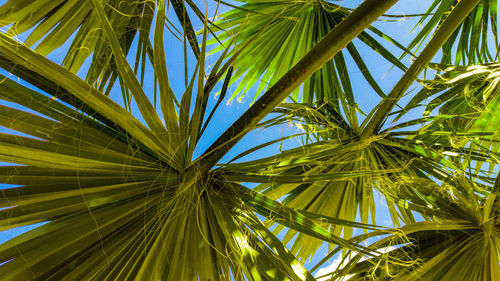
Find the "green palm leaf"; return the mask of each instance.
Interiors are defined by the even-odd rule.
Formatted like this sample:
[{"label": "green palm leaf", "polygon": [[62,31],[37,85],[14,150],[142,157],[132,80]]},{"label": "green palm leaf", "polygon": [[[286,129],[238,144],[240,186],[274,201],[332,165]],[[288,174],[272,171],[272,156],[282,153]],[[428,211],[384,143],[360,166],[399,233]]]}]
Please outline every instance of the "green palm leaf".
[{"label": "green palm leaf", "polygon": [[[456,178],[438,187],[433,182],[425,192],[421,180],[407,182],[405,189],[421,189],[425,193],[416,201],[403,195],[398,198],[409,200],[414,203],[410,208],[418,209],[431,216],[432,220],[407,225],[401,228],[401,233],[387,237],[375,243],[381,249],[388,247],[392,249],[383,255],[360,262],[361,254],[354,257],[341,269],[331,277],[350,276],[345,280],[365,280],[369,279],[386,280],[497,280],[500,276],[498,253],[500,238],[500,229],[498,225],[498,197],[499,180],[483,195],[478,195],[475,184],[462,176]],[[387,262],[388,257],[402,261],[416,261],[412,266]]]},{"label": "green palm leaf", "polygon": [[498,93],[500,66],[498,63],[476,65],[465,67],[436,64],[430,65],[431,68],[441,71],[435,79],[423,81],[425,87],[405,106],[408,110],[420,105],[424,99],[433,98],[426,104],[425,113],[428,117],[434,109],[439,109],[439,114],[445,115],[456,116],[448,121],[446,125],[458,131],[500,131],[500,126],[498,112],[497,110],[500,100]]},{"label": "green palm leaf", "polygon": [[[165,280],[231,280],[231,275],[236,279],[266,280],[273,278],[296,280],[312,279],[311,275],[287,251],[278,239],[268,233],[250,208],[243,206],[241,197],[219,187],[213,181],[199,182],[188,188],[180,188],[183,178],[170,158],[141,149],[144,145],[128,134],[118,131],[76,111],[57,101],[3,77],[0,98],[25,107],[38,114],[5,106],[0,107],[0,124],[29,136],[0,134],[0,160],[24,166],[1,166],[1,182],[20,186],[2,190],[1,211],[1,230],[42,222],[49,223],[0,245],[0,260],[7,263],[0,268],[5,279],[71,280],[80,279],[110,280],[155,278]],[[134,118],[124,110],[112,117],[130,118]],[[101,105],[113,106],[113,102],[102,95]],[[3,36],[2,46],[16,43]],[[66,81],[79,79],[66,71]],[[151,129],[149,136],[158,135]]]},{"label": "green palm leaf", "polygon": [[[457,167],[454,163],[456,159],[472,159],[476,161],[486,161],[490,156],[470,149],[434,142],[437,136],[450,136],[454,131],[430,131],[428,135],[411,130],[403,131],[406,127],[426,123],[426,118],[400,124],[367,139],[359,139],[359,132],[332,109],[328,102],[316,109],[302,104],[282,104],[281,112],[306,119],[303,128],[307,128],[316,134],[317,140],[295,149],[287,150],[275,155],[247,162],[231,163],[224,165],[218,169],[226,179],[234,181],[247,181],[251,179],[263,183],[255,189],[274,199],[281,199],[286,206],[348,221],[354,221],[359,216],[365,224],[371,219],[375,224],[375,190],[384,195],[388,204],[388,210],[395,224],[416,222],[411,212],[394,200],[397,183],[401,177],[420,177],[424,179],[430,177],[444,181]],[[305,259],[311,257],[321,245],[322,241],[299,234],[292,247],[292,251]],[[332,226],[331,231],[339,236],[343,232],[344,238],[351,238],[352,229],[348,227],[339,227]],[[288,243],[297,233],[290,230],[283,240]],[[473,139],[478,134],[464,134],[462,138]],[[483,132],[487,136],[492,136],[495,132]],[[283,228],[277,227],[274,233],[279,233]],[[246,151],[234,160],[247,155]]]},{"label": "green palm leaf", "polygon": [[[499,55],[498,48],[499,44],[498,39],[498,4],[497,0],[482,0],[469,14],[465,20],[460,24],[451,36],[442,47],[443,55],[440,63],[447,64],[471,64],[491,62],[497,60]],[[419,23],[419,25],[427,21],[420,32],[413,39],[408,48],[412,50],[419,46],[428,36],[432,34],[434,28],[442,23],[446,16],[459,1],[453,0],[447,0],[443,1],[435,0],[429,7],[426,12],[427,15],[423,16]]]},{"label": "green palm leaf", "polygon": [[[274,118],[262,124],[266,126],[281,122],[298,121],[300,125],[314,135],[316,140],[306,139],[310,143],[302,147],[283,152],[273,156],[249,162],[229,164],[220,168],[228,179],[242,181],[249,180],[251,174],[262,183],[258,190],[273,198],[282,198],[285,204],[292,207],[348,220],[355,220],[358,215],[365,224],[370,216],[375,216],[373,186],[385,195],[390,195],[394,185],[401,176],[418,176],[424,178],[430,176],[437,179],[444,180],[450,172],[463,165],[456,166],[456,158],[479,163],[485,161],[493,162],[495,157],[486,150],[476,151],[476,147],[465,148],[452,142],[443,140],[460,138],[465,141],[493,138],[496,134],[496,130],[475,130],[468,132],[459,131],[452,128],[416,129],[405,130],[412,126],[422,126],[434,122],[449,122],[453,117],[445,114],[430,118],[426,117],[401,123],[373,135],[363,137],[359,126],[336,112],[335,105],[324,103],[316,107],[310,107],[306,104],[283,104],[275,111],[286,115],[286,118]],[[296,239],[292,249],[302,257],[307,258],[314,254],[322,242],[306,238]],[[389,210],[396,225],[401,220],[406,223],[414,222],[413,214],[388,197]],[[350,237],[350,228],[338,228],[332,229],[337,235],[343,231],[346,237]],[[297,234],[291,230],[283,241],[290,241]],[[253,149],[243,153],[234,160],[253,152]],[[281,232],[281,228],[277,228],[275,233]],[[482,180],[490,180],[486,175]],[[371,121],[368,117],[363,123]]]},{"label": "green palm leaf", "polygon": [[[252,87],[258,85],[257,95],[269,85],[273,84],[329,32],[350,14],[349,10],[338,5],[325,1],[242,1],[243,5],[221,15],[222,19],[215,24],[225,31],[217,37],[227,44],[228,40],[233,39],[238,43],[246,46],[234,64],[235,70],[231,83],[239,83],[231,98],[244,94]],[[355,103],[346,60],[349,54],[368,82],[380,96],[385,96],[359,53],[355,43],[349,42],[345,51],[339,53],[302,85],[301,90],[295,90],[293,96],[296,100],[302,92],[301,98],[306,102],[311,102],[315,99],[335,101],[339,111],[341,107],[354,107]],[[357,38],[384,58],[404,71],[407,67],[402,63],[378,41],[378,37],[387,39],[392,44],[404,49],[389,37],[373,27],[369,27],[369,31],[363,31]],[[219,44],[214,39],[212,44]]]},{"label": "green palm leaf", "polygon": [[[315,280],[312,276],[259,219],[256,213],[268,218],[277,215],[284,226],[350,249],[367,252],[364,247],[345,240],[329,232],[318,221],[372,229],[376,227],[324,217],[316,214],[300,213],[246,188],[226,180],[223,174],[191,160],[192,153],[199,140],[207,104],[207,96],[234,60],[222,56],[206,80],[203,64],[206,34],[201,49],[199,66],[182,97],[179,107],[175,107],[175,96],[169,86],[166,66],[161,57],[163,20],[156,20],[153,50],[154,70],[163,79],[160,89],[160,106],[174,107],[162,110],[165,126],[145,94],[134,72],[126,60],[116,32],[102,4],[95,0],[95,13],[109,44],[122,85],[128,88],[146,124],[142,124],[130,113],[68,70],[54,63],[5,35],[0,33],[0,50],[2,65],[33,86],[41,86],[47,94],[26,87],[4,76],[0,88],[0,98],[15,106],[0,105],[0,125],[23,134],[0,134],[0,161],[16,164],[1,167],[0,179],[2,183],[18,185],[4,190],[0,206],[1,230],[43,222],[47,224],[0,244],[0,273],[5,279],[68,280],[160,280]],[[190,99],[196,93],[194,109],[190,115]],[[56,97],[64,97],[70,104],[61,103]],[[163,1],[158,6],[161,11],[166,6]],[[380,9],[390,7],[391,2]]]},{"label": "green palm leaf", "polygon": [[[425,131],[447,130],[456,132],[455,137],[439,136],[434,137],[434,142],[447,143],[454,146],[465,146],[469,140],[469,148],[489,152],[498,152],[498,137],[500,130],[500,114],[497,109],[500,105],[500,95],[498,95],[499,67],[498,63],[477,65],[465,67],[436,64],[429,66],[442,72],[435,79],[423,81],[424,87],[405,107],[406,111],[422,105],[424,99],[431,99],[426,103],[424,115],[428,116],[437,109],[440,115],[446,115],[451,117],[444,119],[438,119],[430,123],[420,130]],[[494,132],[490,137],[484,136],[478,139],[472,140],[461,137],[457,134],[465,132]],[[491,161],[490,174],[493,170],[498,161]],[[477,170],[484,163],[476,162]],[[495,154],[492,158],[499,158]]]},{"label": "green palm leaf", "polygon": [[[0,124],[3,128],[0,138],[0,183],[8,186],[0,190],[0,231],[35,225],[39,226],[0,245],[0,277],[12,280],[317,280],[310,274],[330,258],[342,251],[343,264],[327,277],[339,280],[413,280],[498,280],[498,222],[500,177],[492,178],[498,166],[498,126],[497,63],[466,67],[430,65],[443,71],[399,113],[392,109],[441,47],[448,53],[460,33],[456,62],[492,59],[487,42],[489,23],[496,39],[496,22],[489,18],[496,13],[496,1],[460,1],[449,15],[435,14],[412,44],[424,38],[435,22],[442,22],[432,39],[387,97],[382,92],[352,40],[356,38],[401,70],[407,68],[378,42],[378,36],[406,52],[401,45],[370,25],[397,1],[367,0],[353,11],[325,1],[252,1],[228,11],[215,26],[192,1],[38,0],[9,0],[0,5],[1,26],[9,26],[7,33],[0,33],[0,68],[9,73],[0,75]],[[257,84],[258,93],[270,83],[274,84],[197,159],[194,154],[232,84],[242,79],[235,96]],[[174,8],[185,49],[189,43],[198,64],[189,66],[185,50],[185,90],[176,96],[172,74],[167,70],[165,28],[172,26],[168,8]],[[384,100],[360,123],[346,63],[352,59],[370,85]],[[272,127],[287,122],[305,130],[273,139],[242,152],[227,164],[220,161],[250,130]],[[299,136],[305,138],[303,146],[242,163],[241,158]],[[395,230],[374,225],[377,192],[384,196]],[[209,73],[205,71],[209,25],[221,30],[216,39],[228,46],[211,48],[218,56]],[[422,103],[428,108],[423,117],[403,119],[394,125],[383,124],[401,112],[401,116]],[[70,49],[61,66],[43,57],[67,42]],[[309,272],[303,265],[327,243],[330,253]],[[124,96],[125,108],[106,96],[117,79]],[[185,3],[205,25],[197,39]],[[428,10],[449,10],[456,1],[435,2]],[[86,82],[74,75],[91,56]],[[151,67],[154,96],[147,93],[145,68]],[[223,85],[218,100],[212,108],[209,97],[219,83]],[[293,92],[306,103],[280,104]],[[26,35],[25,45],[11,38],[18,34]],[[248,188],[241,182],[260,183],[256,188]],[[128,53],[135,53],[135,62],[129,65]],[[352,237],[355,229],[366,233]],[[129,109],[137,107],[136,117]],[[439,108],[439,114],[428,114]]]}]

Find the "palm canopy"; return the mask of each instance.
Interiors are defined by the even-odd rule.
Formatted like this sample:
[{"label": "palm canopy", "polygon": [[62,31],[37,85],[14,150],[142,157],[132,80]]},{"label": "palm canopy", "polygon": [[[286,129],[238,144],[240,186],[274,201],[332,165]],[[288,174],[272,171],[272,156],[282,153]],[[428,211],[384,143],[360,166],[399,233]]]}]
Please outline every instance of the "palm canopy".
[{"label": "palm canopy", "polygon": [[[192,1],[186,2],[205,25],[197,39],[184,3],[172,1],[186,56],[194,56],[196,63],[181,94],[173,90],[165,56],[165,28],[177,25],[168,16],[168,1],[93,1],[88,6],[76,1],[34,1],[29,2],[8,1],[0,7],[4,25],[12,24],[6,33],[0,33],[0,67],[11,74],[0,78],[0,125],[12,130],[0,135],[0,160],[10,164],[1,166],[0,182],[14,186],[3,190],[0,202],[1,231],[42,222],[42,226],[0,244],[0,273],[9,280],[316,280],[304,264],[327,241],[331,256],[340,251],[355,252],[368,257],[366,262],[354,259],[331,275],[336,278],[375,276],[400,279],[423,275],[432,278],[495,278],[498,274],[497,192],[499,180],[493,186],[499,128],[495,119],[480,132],[473,126],[460,130],[453,126],[434,128],[441,122],[462,122],[454,115],[471,115],[474,124],[484,124],[489,117],[474,107],[455,106],[456,92],[446,93],[441,115],[428,115],[389,127],[385,124],[393,115],[409,111],[435,92],[421,93],[402,111],[392,112],[394,106],[450,36],[477,7],[478,1],[461,1],[442,21],[434,36],[409,69],[364,30],[388,38],[370,25],[398,1],[368,0],[353,10],[326,2],[247,2],[225,14],[228,21],[211,23]],[[264,63],[255,64],[257,76],[277,71],[262,96],[197,158],[194,152],[230,86],[239,76],[249,71],[249,59],[257,57],[260,44],[284,25],[294,29],[287,42],[305,43],[293,55],[287,50],[266,53]],[[308,140],[303,146],[253,161],[241,161],[241,157],[295,136],[279,138],[245,151],[228,164],[220,161],[248,132],[263,127],[271,127],[284,122],[293,122],[305,128]],[[388,96],[381,91],[351,42],[356,37],[406,73]],[[344,46],[372,87],[384,98],[368,117],[359,123],[342,52]],[[431,245],[441,245],[448,257],[456,257],[459,250],[470,251],[480,246],[484,250],[474,256],[473,275],[448,262],[445,271],[436,270],[443,255],[436,254]],[[374,188],[384,195],[398,229],[388,229],[367,223],[375,211]],[[491,110],[498,99],[487,90],[494,74],[462,75],[476,78],[472,83],[485,101],[480,105]],[[207,39],[210,33],[228,46],[221,49],[210,71],[206,72]],[[43,56],[67,40],[76,31],[62,67]],[[107,97],[116,79],[122,90],[124,107]],[[154,73],[154,103],[145,89],[147,67]],[[282,103],[288,96],[301,87],[305,103]],[[82,61],[92,55],[85,82],[73,73],[85,66]],[[457,67],[442,76],[462,85]],[[219,101],[212,107],[207,99],[221,83]],[[401,245],[388,255],[377,256],[377,248]],[[25,31],[29,33],[24,44],[9,37]],[[312,30],[310,24],[324,19],[324,29]],[[387,234],[369,247],[362,241]],[[363,229],[367,234],[351,237],[352,228]],[[443,140],[460,137],[465,147]],[[136,51],[135,62],[130,65],[126,54]],[[447,90],[436,77],[434,89]],[[277,68],[276,61],[286,57],[284,68]],[[261,183],[255,188],[247,188],[242,182]],[[245,23],[245,17],[259,19],[254,25]],[[304,40],[296,34],[313,35],[311,40]],[[407,50],[390,37],[387,42]],[[490,163],[490,170],[482,171],[482,163]],[[388,263],[384,271],[379,268],[382,261]],[[490,74],[493,67],[482,66]],[[274,111],[282,115],[266,117]],[[29,47],[41,40],[33,51]]]},{"label": "palm canopy", "polygon": [[[244,4],[221,15],[221,19],[215,23],[217,28],[225,31],[217,36],[218,41],[212,40],[216,45],[222,40],[224,46],[233,41],[247,47],[241,51],[240,59],[234,63],[235,73],[231,82],[238,82],[238,86],[234,92],[233,97],[247,92],[251,87],[258,85],[257,95],[268,85],[272,85],[292,66],[324,36],[350,14],[350,10],[333,3],[325,1],[243,1]],[[357,47],[357,43],[349,42],[344,51],[340,52],[309,79],[304,82],[301,93],[301,98],[306,102],[311,102],[315,99],[333,101],[339,112],[341,107],[345,108],[354,107],[354,95],[345,56],[349,55],[377,94],[384,96],[383,92],[373,77]],[[361,32],[357,38],[375,52],[402,70],[406,70],[406,66],[401,62],[376,39],[382,38],[404,51],[404,47],[382,32],[371,25],[366,31]],[[299,88],[292,94],[295,99],[299,99]]]},{"label": "palm canopy", "polygon": [[[304,127],[317,134],[317,140],[294,149],[282,151],[281,153],[247,162],[231,163],[219,168],[230,179],[243,181],[251,178],[258,179],[262,182],[256,189],[275,199],[281,198],[286,206],[347,220],[354,220],[358,217],[366,224],[370,218],[375,223],[375,190],[385,196],[389,212],[395,224],[415,222],[414,214],[394,199],[400,191],[395,188],[402,177],[418,177],[422,180],[434,179],[444,181],[453,176],[453,172],[462,166],[454,161],[473,161],[477,164],[491,162],[489,151],[483,149],[460,147],[446,140],[453,139],[458,132],[451,130],[427,131],[426,127],[418,130],[411,129],[412,126],[445,120],[453,117],[431,117],[408,121],[391,127],[366,139],[360,139],[359,134],[326,103],[314,108],[297,104],[283,104],[280,111],[293,118],[301,118],[296,122],[304,122]],[[313,255],[321,245],[321,241],[300,235],[295,240],[292,248],[305,258]],[[461,140],[487,139],[496,135],[495,131],[473,131],[460,134]],[[343,231],[344,237],[350,237],[351,229],[336,226],[331,230],[338,235]],[[491,180],[479,168],[473,172],[482,180]],[[291,230],[283,240],[288,243],[297,233]],[[277,227],[275,233],[281,232],[282,228]],[[448,155],[454,155],[453,159],[448,159]]]},{"label": "palm canopy", "polygon": [[[408,178],[401,180],[400,187],[407,195],[411,194],[411,189],[420,191],[420,196],[398,196],[397,200],[408,200],[410,209],[417,210],[429,218],[427,221],[408,224],[400,228],[400,232],[377,241],[373,246],[378,247],[383,254],[360,262],[364,254],[346,255],[351,258],[343,263],[334,275],[343,276],[349,276],[347,280],[365,280],[369,278],[381,280],[498,280],[500,273],[498,254],[499,237],[498,226],[498,200],[497,196],[500,185],[500,178],[491,186],[483,186],[473,183],[462,174],[458,173],[451,182],[445,182],[440,186],[430,180],[423,183],[422,179]],[[390,263],[389,258],[397,259],[400,263]]]}]

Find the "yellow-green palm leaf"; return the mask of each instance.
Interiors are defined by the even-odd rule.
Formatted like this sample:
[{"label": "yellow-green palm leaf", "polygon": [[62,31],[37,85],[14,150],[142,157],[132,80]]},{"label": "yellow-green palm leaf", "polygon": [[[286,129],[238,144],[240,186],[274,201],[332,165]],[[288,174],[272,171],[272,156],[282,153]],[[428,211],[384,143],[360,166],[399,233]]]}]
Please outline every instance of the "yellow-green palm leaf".
[{"label": "yellow-green palm leaf", "polygon": [[[205,156],[215,154],[210,149],[198,159],[193,159],[193,152],[205,128],[208,95],[233,62],[222,55],[210,73],[204,72],[206,32],[205,28],[197,67],[178,104],[169,82],[165,59],[163,17],[156,18],[150,59],[158,81],[161,116],[154,108],[127,60],[118,36],[101,2],[93,0],[96,17],[109,45],[121,83],[128,89],[144,122],[140,121],[124,108],[72,73],[0,32],[0,65],[22,80],[22,85],[9,77],[2,77],[0,85],[0,125],[18,133],[9,132],[0,134],[0,161],[11,163],[0,168],[1,183],[17,185],[3,190],[0,202],[1,230],[43,222],[45,224],[0,245],[0,275],[7,280],[300,280],[315,280],[275,235],[269,231],[256,215],[272,217],[285,226],[345,248],[364,251],[364,247],[339,238],[324,228],[316,221],[325,220],[330,224],[345,224],[352,227],[371,228],[375,227],[317,215],[298,212],[234,182],[228,180],[211,166],[221,158],[206,160]],[[368,9],[373,2],[361,6],[372,13],[357,13],[374,19],[394,3],[387,3],[377,10]],[[165,13],[166,1],[158,1],[157,6],[159,15]],[[340,49],[341,42],[334,41],[329,48]],[[352,37],[364,27],[351,32]],[[321,58],[313,62],[321,66]],[[258,116],[265,117],[265,111]]]},{"label": "yellow-green palm leaf", "polygon": [[[385,254],[360,262],[361,255],[356,256],[332,276],[334,280],[341,280],[340,273],[349,277],[343,280],[461,280],[499,280],[500,272],[498,255],[500,248],[500,231],[498,214],[499,208],[497,196],[500,182],[498,179],[493,187],[484,186],[479,189],[484,194],[478,195],[478,187],[472,182],[459,175],[452,182],[446,183],[439,187],[434,183],[425,182],[420,179],[407,180],[403,185],[403,189],[416,189],[423,192],[419,198],[408,198],[403,195],[398,198],[412,201],[410,208],[417,209],[432,218],[428,221],[409,224],[399,229],[401,233],[387,237],[374,244],[381,249],[391,247],[389,251]],[[404,261],[415,262],[410,266],[404,265]],[[391,260],[400,260],[400,264],[388,262]]]},{"label": "yellow-green palm leaf", "polygon": [[[20,34],[27,39],[23,40],[27,46],[35,46],[35,50],[41,54],[46,55],[68,42],[71,43],[62,62],[63,66],[76,73],[88,58],[92,57],[90,65],[85,69],[87,74],[86,80],[108,95],[118,78],[115,62],[111,51],[99,22],[95,9],[90,1],[82,0],[42,0],[30,1],[9,0],[0,7],[0,27],[9,26],[7,34],[13,36]],[[142,74],[145,70],[146,57],[151,50],[151,45],[149,36],[156,10],[155,1],[149,0],[104,0],[100,2],[103,6],[112,27],[117,34],[118,40],[125,53],[135,52],[135,71],[138,72],[140,62]],[[199,48],[184,2],[173,1],[172,6],[185,30],[186,38],[193,48],[193,52],[198,56]],[[199,12],[197,7],[192,2],[188,1],[192,8]]]}]

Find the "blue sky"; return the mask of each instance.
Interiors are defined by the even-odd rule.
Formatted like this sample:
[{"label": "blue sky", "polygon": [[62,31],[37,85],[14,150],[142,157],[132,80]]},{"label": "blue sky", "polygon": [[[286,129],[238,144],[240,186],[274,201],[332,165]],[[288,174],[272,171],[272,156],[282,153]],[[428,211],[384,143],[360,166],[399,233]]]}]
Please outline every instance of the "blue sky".
[{"label": "blue sky", "polygon": [[[201,153],[234,121],[248,108],[254,96],[254,92],[249,92],[241,101],[235,100],[228,103],[228,98],[223,103],[220,109],[215,115],[212,121],[195,152],[195,156]],[[359,49],[374,77],[380,84],[387,94],[402,75],[401,71],[391,66],[363,44],[358,42]],[[172,88],[179,98],[184,90],[182,43],[177,41],[172,35],[167,34],[166,56]],[[282,136],[299,132],[296,127],[284,125],[279,128],[274,128],[270,130],[258,130],[250,133],[224,158],[223,162],[256,145]],[[348,70],[352,73],[354,90],[360,107],[367,114],[380,100],[367,83],[355,66]],[[418,29],[412,30],[418,18],[412,18],[395,22],[377,21],[374,25],[405,45],[407,45],[412,37]],[[403,14],[422,13],[431,1],[427,0],[401,0],[388,12],[392,14]],[[30,226],[7,231],[0,232],[0,243],[34,227]],[[277,146],[271,146],[249,156],[247,160],[274,154],[278,152]],[[49,58],[57,62],[61,62],[68,44],[49,54]],[[387,224],[389,216],[387,212],[377,212],[377,224]],[[117,102],[122,103],[121,94],[118,87],[114,87],[111,97]],[[291,148],[301,144],[300,140],[294,139],[285,143],[284,148]],[[337,1],[341,4],[350,7],[355,7],[363,1]],[[210,97],[209,108],[214,105],[217,99],[214,95],[222,85],[218,85]],[[213,15],[217,4],[211,0],[208,4],[209,16]],[[207,60],[207,66],[215,62],[217,56],[209,56]],[[153,88],[152,84],[145,87],[145,91],[152,96]],[[396,56],[400,56],[400,51],[386,45]],[[202,27],[202,22],[194,22],[195,29],[199,31]],[[189,61],[189,68],[193,69],[196,61],[191,57]],[[321,252],[312,260],[313,264],[321,258]],[[231,91],[235,90],[236,86],[231,86],[227,97],[231,96]],[[135,115],[139,116],[136,106],[132,111]],[[173,9],[170,13],[174,21],[176,21]],[[152,77],[150,72],[146,79],[152,82]],[[79,72],[80,77],[84,77],[84,72]],[[5,4],[6,0],[0,0],[0,4]],[[218,11],[228,9],[221,6]],[[404,63],[409,64],[409,56]],[[202,7],[205,2],[198,1]],[[348,65],[353,65],[352,61],[348,61]],[[407,118],[419,116],[416,114]],[[380,199],[378,204],[384,204]],[[23,34],[18,37],[23,39]]]}]

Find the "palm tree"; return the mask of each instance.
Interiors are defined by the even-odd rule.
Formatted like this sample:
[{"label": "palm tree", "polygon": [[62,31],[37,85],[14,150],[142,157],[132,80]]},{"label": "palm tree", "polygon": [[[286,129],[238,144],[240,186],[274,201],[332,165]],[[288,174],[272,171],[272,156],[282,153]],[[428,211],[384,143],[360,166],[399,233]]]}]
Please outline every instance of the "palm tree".
[{"label": "palm tree", "polygon": [[[397,0],[366,0],[353,10],[325,1],[250,1],[240,4],[220,2],[233,8],[214,23],[193,1],[82,1],[10,0],[0,6],[1,24],[10,28],[0,35],[0,67],[5,71],[0,84],[0,125],[11,130],[0,134],[0,160],[9,163],[0,167],[0,183],[16,185],[0,191],[0,231],[40,223],[45,223],[0,245],[0,275],[6,280],[316,280],[312,272],[342,250],[345,263],[326,277],[332,280],[362,279],[491,280],[499,279],[498,174],[499,96],[496,92],[498,67],[488,40],[496,40],[496,1],[435,1],[421,17],[427,24],[407,48],[371,25],[391,7]],[[236,95],[256,85],[261,96],[198,157],[194,150],[207,145],[200,141],[232,84],[238,83]],[[250,131],[287,122],[307,128],[305,133],[279,138],[250,149],[226,163],[222,159]],[[405,73],[389,94],[384,93],[353,42],[355,37]],[[175,94],[165,58],[166,28],[173,29],[184,46],[184,59],[191,57],[197,61],[193,71],[185,61],[185,90]],[[348,53],[372,88],[383,100],[361,121],[345,58]],[[308,136],[302,146],[252,161],[241,161],[243,156],[299,135]],[[386,228],[375,225],[374,189],[385,196],[395,227]],[[437,72],[436,78],[420,81],[424,86],[405,107],[397,103],[428,65]],[[305,264],[326,241],[330,253],[308,271]],[[385,43],[417,58],[409,67],[385,48]],[[67,42],[69,46],[61,66],[45,56]],[[427,109],[421,119],[408,119],[407,113],[423,105]],[[122,106],[110,98],[116,85],[122,92]],[[209,46],[218,59],[206,72]],[[219,99],[212,108],[208,98],[220,87]],[[425,48],[416,55],[418,45],[434,30]],[[429,64],[439,50],[445,55],[439,64]],[[204,24],[197,36],[193,24],[197,20]],[[167,14],[171,4],[179,24]],[[11,38],[18,34],[26,35],[24,43]],[[361,229],[366,233],[353,237],[353,228]],[[85,81],[74,74],[84,69]],[[254,188],[245,187],[246,183],[260,183]],[[380,255],[381,248],[395,249]],[[149,82],[147,72],[155,73]]]}]

